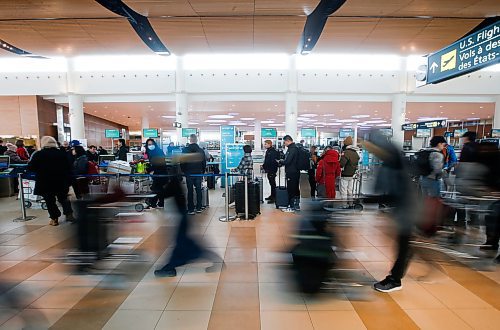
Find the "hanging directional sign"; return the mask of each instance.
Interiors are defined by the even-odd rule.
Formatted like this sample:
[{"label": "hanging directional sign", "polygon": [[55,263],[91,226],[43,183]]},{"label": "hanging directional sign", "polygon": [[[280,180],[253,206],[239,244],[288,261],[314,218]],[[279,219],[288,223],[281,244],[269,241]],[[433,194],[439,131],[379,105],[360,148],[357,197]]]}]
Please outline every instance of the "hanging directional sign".
[{"label": "hanging directional sign", "polygon": [[428,56],[427,75],[427,84],[437,83],[475,71],[485,67],[500,63],[500,20],[496,20],[496,22],[461,39],[449,46],[439,51]]},{"label": "hanging directional sign", "polygon": [[433,120],[435,121],[431,121],[414,123],[403,124],[401,129],[407,131],[412,130],[430,128],[441,128],[446,126],[447,122],[446,120]]}]

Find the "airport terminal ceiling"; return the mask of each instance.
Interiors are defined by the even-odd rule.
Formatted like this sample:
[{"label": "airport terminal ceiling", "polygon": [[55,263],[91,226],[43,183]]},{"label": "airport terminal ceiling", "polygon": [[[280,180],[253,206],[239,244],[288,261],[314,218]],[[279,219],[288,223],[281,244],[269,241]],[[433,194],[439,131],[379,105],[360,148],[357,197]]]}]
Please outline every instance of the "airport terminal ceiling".
[{"label": "airport terminal ceiling", "polygon": [[[243,130],[252,130],[256,120],[261,121],[263,127],[275,127],[279,129],[284,129],[285,115],[285,102],[270,102],[256,101],[254,102],[191,102],[188,108],[189,116],[189,127],[217,131],[220,125],[229,124],[238,126]],[[306,102],[298,102],[299,112],[298,127],[319,127],[323,131],[331,131],[350,126],[354,123],[368,127],[382,127],[391,123],[391,102]],[[138,102],[134,103],[86,103],[84,112],[113,121],[129,127],[133,130],[140,129],[143,116],[147,117],[151,127],[161,127],[169,129],[175,120],[175,102]],[[413,122],[443,118],[453,121],[489,120],[493,117],[495,109],[495,103],[462,103],[410,102],[407,106],[407,122]]]},{"label": "airport terminal ceiling", "polygon": [[[307,16],[319,4],[317,0],[286,1],[278,0],[231,0],[150,1],[126,0],[126,4],[139,13],[148,17],[153,27],[164,44],[176,55],[200,52],[277,52],[294,53]],[[444,1],[416,0],[348,0],[329,20],[315,49],[316,53],[335,52],[375,52],[407,54],[424,54],[438,49],[458,39],[480,23],[484,18],[500,15],[499,0],[466,0]],[[48,56],[71,56],[85,54],[150,54],[149,50],[131,28],[126,19],[110,12],[93,0],[49,0],[43,1],[20,0],[16,1],[0,1],[0,30],[2,39],[33,53]],[[5,52],[1,52],[0,56],[10,56]]]}]

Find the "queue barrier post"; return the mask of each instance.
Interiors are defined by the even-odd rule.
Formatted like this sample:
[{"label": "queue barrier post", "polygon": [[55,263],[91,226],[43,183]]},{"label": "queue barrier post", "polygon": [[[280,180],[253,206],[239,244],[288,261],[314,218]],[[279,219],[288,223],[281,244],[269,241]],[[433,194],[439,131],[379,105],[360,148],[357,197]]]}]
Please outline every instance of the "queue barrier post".
[{"label": "queue barrier post", "polygon": [[234,216],[230,216],[229,213],[229,187],[229,180],[228,182],[229,176],[227,172],[224,174],[225,182],[226,182],[225,187],[225,216],[223,216],[219,217],[219,221],[224,222],[234,221],[237,218]]},{"label": "queue barrier post", "polygon": [[26,211],[25,199],[24,195],[22,173],[18,173],[18,182],[19,188],[20,200],[22,216],[17,218],[13,219],[14,222],[23,222],[35,219],[37,217],[35,216],[27,216]]},{"label": "queue barrier post", "polygon": [[249,220],[249,213],[248,196],[248,175],[245,175],[244,178],[244,182],[245,188],[244,188],[245,206],[245,220]]}]

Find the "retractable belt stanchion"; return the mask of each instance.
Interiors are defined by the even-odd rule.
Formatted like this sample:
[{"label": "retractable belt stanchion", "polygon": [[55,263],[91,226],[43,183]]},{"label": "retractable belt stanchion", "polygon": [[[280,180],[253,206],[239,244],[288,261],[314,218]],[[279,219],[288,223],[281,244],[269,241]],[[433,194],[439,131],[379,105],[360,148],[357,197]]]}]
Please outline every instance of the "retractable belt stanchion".
[{"label": "retractable belt stanchion", "polygon": [[245,220],[249,220],[249,213],[248,196],[248,175],[245,175],[244,177],[244,181],[245,189],[244,187],[245,207]]},{"label": "retractable belt stanchion", "polygon": [[26,211],[25,200],[24,195],[22,173],[18,173],[18,181],[20,198],[22,217],[15,218],[13,221],[16,222],[22,222],[32,220],[36,218],[35,216],[27,216]]},{"label": "retractable belt stanchion", "polygon": [[223,222],[227,222],[235,220],[235,216],[230,216],[229,213],[229,205],[230,200],[229,193],[230,193],[229,188],[229,176],[227,172],[224,174],[225,180],[225,216],[223,216],[219,217],[219,221]]}]

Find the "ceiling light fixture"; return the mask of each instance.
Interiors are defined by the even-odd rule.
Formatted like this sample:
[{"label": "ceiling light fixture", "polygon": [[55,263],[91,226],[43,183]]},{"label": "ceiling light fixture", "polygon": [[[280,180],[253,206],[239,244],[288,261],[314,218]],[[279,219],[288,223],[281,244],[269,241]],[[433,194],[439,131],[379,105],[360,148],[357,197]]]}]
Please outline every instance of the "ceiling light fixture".
[{"label": "ceiling light fixture", "polygon": [[207,117],[210,117],[208,118],[217,119],[231,119],[235,117],[231,115],[211,115]]}]

